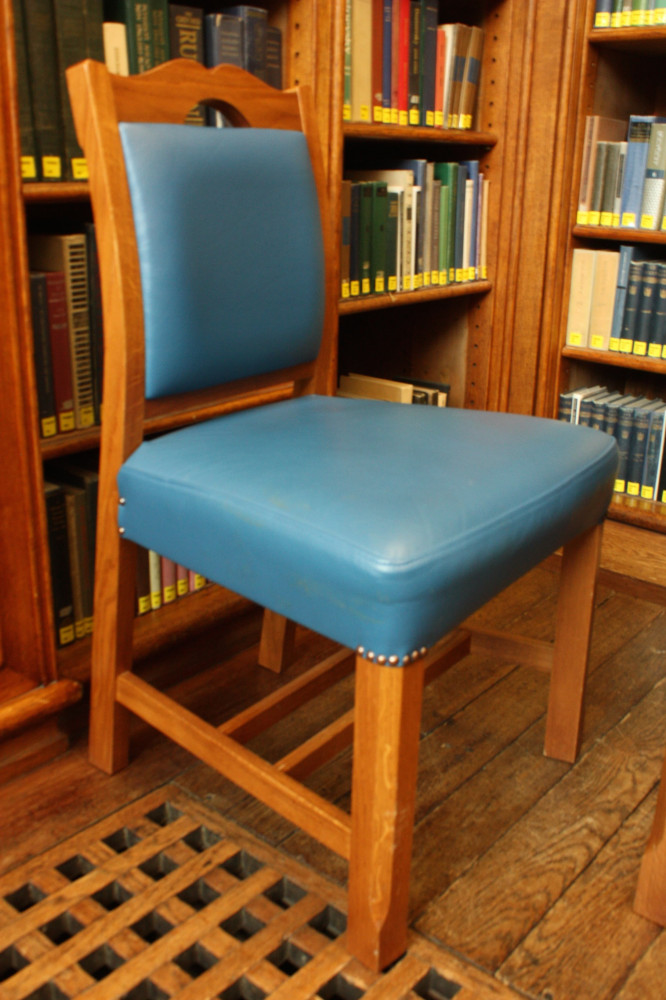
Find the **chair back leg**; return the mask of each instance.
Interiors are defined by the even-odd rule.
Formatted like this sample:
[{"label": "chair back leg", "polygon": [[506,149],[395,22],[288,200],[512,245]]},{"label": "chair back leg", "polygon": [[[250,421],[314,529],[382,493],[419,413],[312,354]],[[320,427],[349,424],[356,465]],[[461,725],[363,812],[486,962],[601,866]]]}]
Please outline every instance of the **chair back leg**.
[{"label": "chair back leg", "polygon": [[666,927],[666,756],[663,765],[654,819],[649,839],[642,858],[634,904],[635,912]]},{"label": "chair back leg", "polygon": [[263,617],[258,659],[260,665],[276,673],[280,673],[293,661],[295,634],[295,623],[284,617],[266,608]]},{"label": "chair back leg", "polygon": [[602,525],[596,525],[564,546],[561,570],[556,630],[549,698],[544,752],[548,756],[571,763],[576,760],[582,728],[584,691],[594,610],[596,579],[601,551]]},{"label": "chair back leg", "polygon": [[398,668],[377,665],[357,655],[352,793],[351,846],[349,872],[349,905],[347,942],[350,952],[372,969],[381,970],[406,950],[410,873],[424,671],[423,660]]}]

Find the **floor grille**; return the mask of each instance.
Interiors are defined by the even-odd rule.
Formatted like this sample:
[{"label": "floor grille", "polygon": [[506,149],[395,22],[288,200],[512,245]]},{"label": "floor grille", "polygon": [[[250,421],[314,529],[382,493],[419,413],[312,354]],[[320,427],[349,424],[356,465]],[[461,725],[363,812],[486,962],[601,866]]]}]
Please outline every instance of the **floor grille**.
[{"label": "floor grille", "polygon": [[388,971],[377,976],[360,965],[345,952],[345,895],[338,887],[235,827],[170,785],[84,830],[0,879],[0,997],[4,1000],[116,1000],[218,999],[223,1000],[402,1000],[492,1000],[508,1000],[519,996],[503,984],[414,933],[407,954]]}]

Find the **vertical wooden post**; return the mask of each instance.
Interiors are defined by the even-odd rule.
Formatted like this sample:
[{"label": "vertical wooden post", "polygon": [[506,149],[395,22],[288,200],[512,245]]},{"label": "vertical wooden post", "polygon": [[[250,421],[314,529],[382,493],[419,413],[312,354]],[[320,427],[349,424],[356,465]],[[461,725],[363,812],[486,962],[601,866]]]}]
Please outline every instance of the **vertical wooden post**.
[{"label": "vertical wooden post", "polygon": [[644,917],[666,926],[666,756],[663,765],[654,819],[649,839],[642,858],[634,904],[634,909]]},{"label": "vertical wooden post", "polygon": [[571,541],[564,548],[561,571],[553,665],[551,677],[544,751],[546,755],[571,763],[575,761],[578,752],[582,725],[584,692],[594,607],[596,580],[601,549],[602,525],[598,524]]},{"label": "vertical wooden post", "polygon": [[293,658],[295,634],[295,623],[267,608],[264,611],[258,658],[258,664],[276,673],[280,673],[289,665]]},{"label": "vertical wooden post", "polygon": [[399,957],[406,950],[410,873],[424,669],[421,660],[404,667],[380,666],[357,656],[352,795],[352,833],[349,872],[349,909],[347,941],[350,952],[371,969],[380,970]]}]

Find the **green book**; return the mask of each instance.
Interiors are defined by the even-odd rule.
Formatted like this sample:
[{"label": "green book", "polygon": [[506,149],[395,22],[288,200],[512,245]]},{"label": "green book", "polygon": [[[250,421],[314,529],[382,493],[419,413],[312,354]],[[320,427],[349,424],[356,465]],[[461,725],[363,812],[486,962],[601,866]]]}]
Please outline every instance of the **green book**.
[{"label": "green book", "polygon": [[641,280],[638,295],[637,309],[632,348],[632,354],[640,356],[646,356],[654,322],[654,314],[658,291],[658,267],[656,262],[647,261],[642,264],[641,273]]},{"label": "green book", "polygon": [[390,186],[387,191],[388,208],[386,222],[386,289],[389,293],[398,291],[399,257],[400,236],[402,211],[401,198],[401,190]]},{"label": "green book", "polygon": [[169,19],[168,0],[150,0],[150,25],[152,45],[152,55],[153,65],[158,65],[169,60],[170,56]]},{"label": "green book", "polygon": [[143,72],[153,67],[153,54],[150,3],[146,0],[105,0],[105,20],[121,22],[125,24],[127,31],[128,62],[130,74]]},{"label": "green book", "polygon": [[371,267],[373,212],[373,181],[361,181],[360,186],[359,225],[359,268],[360,294],[364,295],[372,293]]},{"label": "green book", "polygon": [[638,306],[640,295],[643,262],[633,260],[630,265],[620,337],[620,352],[625,353],[632,353],[634,337],[638,314]]},{"label": "green book", "polygon": [[56,47],[53,42],[55,35],[55,18],[51,0],[22,0],[32,110],[38,158],[40,179],[50,181],[63,179],[63,165],[64,147]]},{"label": "green book", "polygon": [[444,211],[447,221],[447,236],[446,257],[448,264],[448,282],[455,282],[455,252],[457,195],[459,164],[454,162],[445,162],[443,163],[435,163],[434,176],[442,182],[442,188],[446,187],[448,194],[448,208]]},{"label": "green book", "polygon": [[21,179],[25,181],[39,180],[37,151],[31,97],[23,8],[21,0],[13,0],[14,18],[14,31],[18,94],[18,117],[21,154],[20,159]]},{"label": "green book", "polygon": [[441,182],[440,195],[440,208],[439,225],[440,229],[439,248],[439,284],[442,285],[448,284],[449,278],[449,237],[450,215],[450,190],[448,185]]},{"label": "green book", "polygon": [[387,183],[375,180],[372,184],[372,226],[370,264],[371,286],[373,293],[381,294],[387,291],[387,280],[386,263],[387,249],[386,232],[388,213],[388,198]]}]

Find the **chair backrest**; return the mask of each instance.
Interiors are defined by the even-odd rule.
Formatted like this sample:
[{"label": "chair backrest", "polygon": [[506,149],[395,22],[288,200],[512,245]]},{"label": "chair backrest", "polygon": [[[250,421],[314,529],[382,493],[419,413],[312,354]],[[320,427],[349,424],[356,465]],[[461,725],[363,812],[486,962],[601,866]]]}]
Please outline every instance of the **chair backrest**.
[{"label": "chair backrest", "polygon": [[[326,201],[326,182],[311,98],[306,87],[278,92],[237,67],[222,66],[209,70],[189,60],[175,60],[140,76],[116,77],[100,63],[88,60],[67,71],[77,133],[89,164],[91,196],[97,231],[104,314],[105,352],[104,406],[124,428],[121,461],[140,442],[145,417],[168,422],[167,412],[180,409],[205,416],[298,391],[331,392],[333,383],[337,276],[331,215]],[[234,128],[204,128],[183,124],[189,110],[200,102],[223,112]],[[164,396],[196,394],[175,401]],[[160,401],[152,409],[143,399]]]}]

